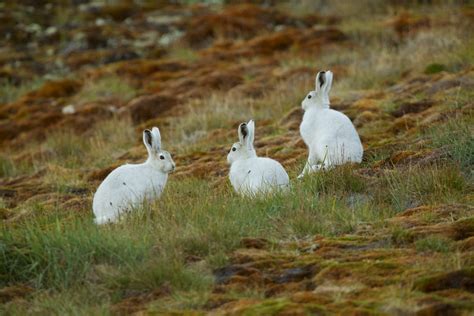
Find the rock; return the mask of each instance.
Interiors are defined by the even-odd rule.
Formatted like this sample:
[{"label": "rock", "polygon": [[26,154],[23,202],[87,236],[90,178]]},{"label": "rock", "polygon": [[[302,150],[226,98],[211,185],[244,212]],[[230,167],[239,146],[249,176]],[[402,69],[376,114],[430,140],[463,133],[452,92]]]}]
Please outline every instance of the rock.
[{"label": "rock", "polygon": [[73,104],[69,104],[69,105],[63,107],[62,109],[62,113],[66,115],[74,114],[76,112],[75,107]]}]

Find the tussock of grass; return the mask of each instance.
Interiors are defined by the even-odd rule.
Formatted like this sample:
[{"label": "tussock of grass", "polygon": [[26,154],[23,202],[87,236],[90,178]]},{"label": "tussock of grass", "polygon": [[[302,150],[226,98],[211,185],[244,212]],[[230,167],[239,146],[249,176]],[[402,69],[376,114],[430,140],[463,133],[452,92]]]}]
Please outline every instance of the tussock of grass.
[{"label": "tussock of grass", "polygon": [[402,170],[396,169],[385,174],[384,181],[388,187],[388,191],[379,191],[379,194],[385,195],[378,198],[386,201],[396,209],[400,211],[408,208],[426,204],[449,202],[456,201],[467,188],[467,183],[457,168],[453,166],[434,166],[430,168],[416,167],[412,167]]},{"label": "tussock of grass", "polygon": [[409,231],[401,227],[397,226],[391,228],[391,242],[396,245],[403,245],[411,243],[413,241],[414,237]]},{"label": "tussock of grass", "polygon": [[175,119],[171,133],[171,139],[176,140],[173,145],[180,145],[176,147],[181,147],[185,146],[190,147],[190,145],[198,143],[207,137],[210,130],[222,128],[228,128],[233,125],[235,121],[245,121],[252,116],[253,111],[248,109],[248,101],[244,100],[233,100],[222,95],[217,94],[206,100],[196,100],[189,103],[188,108],[188,114]]},{"label": "tussock of grass", "polygon": [[117,158],[137,143],[138,136],[128,119],[112,119],[100,123],[95,126],[90,134],[81,136],[70,130],[62,130],[49,134],[44,142],[40,144],[31,144],[29,148],[31,157],[24,155],[19,158],[15,158],[15,152],[11,149],[7,149],[5,154],[0,154],[0,177],[14,177],[45,169],[44,183],[53,185],[58,192],[65,193],[73,186],[86,186],[83,172],[78,168],[103,168],[117,162]]},{"label": "tussock of grass", "polygon": [[451,119],[444,124],[430,130],[428,134],[432,138],[433,146],[436,148],[445,148],[454,161],[460,165],[462,169],[468,172],[471,172],[474,165],[474,137],[472,136],[474,132],[473,125],[474,121],[471,116],[470,120],[465,120]]},{"label": "tussock of grass", "polygon": [[80,136],[72,131],[61,131],[50,134],[42,145],[45,152],[51,156],[47,158],[47,162],[52,162],[60,166],[71,168],[79,166],[87,166],[88,162],[96,166],[107,166],[114,162],[120,152],[125,152],[125,150],[136,144],[136,137],[135,132],[130,121],[124,120],[114,119],[98,123],[92,133],[89,137]]},{"label": "tussock of grass", "polygon": [[434,236],[429,236],[422,239],[417,240],[415,243],[416,250],[420,252],[425,252],[429,251],[434,252],[443,252],[445,253],[451,251],[453,248],[453,242],[450,240],[442,237]]},{"label": "tussock of grass", "polygon": [[123,79],[119,77],[109,75],[111,76],[106,76],[94,81],[87,82],[79,92],[74,96],[74,100],[84,103],[95,101],[106,98],[116,98],[124,101],[128,101],[136,95],[137,91],[132,85]]},{"label": "tussock of grass", "polygon": [[60,226],[59,222],[42,223],[40,219],[35,225],[28,225],[13,232],[3,231],[2,236],[3,243],[2,252],[2,283],[12,282],[28,282],[39,288],[68,288],[75,285],[83,280],[94,264],[103,264],[120,263],[126,261],[144,260],[146,244],[141,240],[123,234],[119,237],[110,235],[107,231],[98,229],[91,225],[87,225],[84,220],[79,220],[66,228]]},{"label": "tussock of grass", "polygon": [[27,82],[16,85],[8,81],[0,80],[0,105],[15,101],[20,97],[25,94],[40,87],[44,82],[44,80],[38,78]]},{"label": "tussock of grass", "polygon": [[16,174],[15,165],[11,158],[2,154],[1,156],[0,154],[0,177],[8,177],[13,175]]}]

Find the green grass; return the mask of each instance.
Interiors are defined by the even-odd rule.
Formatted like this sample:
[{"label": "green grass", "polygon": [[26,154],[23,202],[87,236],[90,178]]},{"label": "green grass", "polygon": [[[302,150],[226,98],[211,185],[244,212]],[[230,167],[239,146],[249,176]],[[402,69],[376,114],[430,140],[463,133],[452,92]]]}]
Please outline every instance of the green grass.
[{"label": "green grass", "polygon": [[[293,190],[289,194],[279,193],[256,199],[240,198],[231,191],[230,187],[212,188],[208,182],[200,180],[171,181],[162,199],[137,211],[123,223],[105,227],[96,227],[92,222],[92,214],[87,212],[70,217],[66,220],[60,218],[62,210],[56,210],[55,215],[30,217],[12,227],[4,224],[1,230],[0,265],[0,284],[30,283],[37,289],[54,289],[53,293],[62,293],[78,287],[101,289],[101,295],[111,295],[111,300],[118,300],[126,290],[149,290],[168,284],[176,291],[190,290],[207,291],[212,281],[211,269],[225,265],[227,254],[238,247],[242,237],[253,236],[277,240],[321,234],[331,236],[353,232],[359,224],[383,221],[389,214],[375,208],[369,201],[349,202],[349,195],[342,198],[331,194],[317,193],[322,183],[315,178],[294,185]],[[191,255],[204,258],[205,265],[194,265],[186,263],[186,258]],[[351,185],[342,188],[347,194],[355,188]]]},{"label": "green grass", "polygon": [[387,190],[378,190],[377,193],[379,200],[387,202],[396,210],[401,211],[407,208],[415,207],[420,205],[436,203],[447,203],[456,201],[467,191],[469,184],[455,165],[441,166],[434,165],[430,167],[409,167],[405,169],[396,169],[386,172],[384,176],[384,180]]},{"label": "green grass", "polygon": [[441,125],[431,129],[428,133],[432,140],[433,147],[438,148],[444,148],[452,159],[461,166],[461,168],[467,172],[472,172],[472,168],[474,165],[474,139],[473,135],[474,131],[473,127],[474,117],[471,115],[467,120],[454,118]]},{"label": "green grass", "polygon": [[[137,209],[120,223],[103,227],[94,226],[89,208],[73,215],[59,208],[47,213],[40,204],[32,210],[33,214],[11,224],[3,223],[0,232],[0,285],[29,284],[37,290],[31,301],[39,310],[57,313],[73,310],[88,312],[104,309],[104,300],[108,305],[118,303],[131,291],[145,292],[168,285],[174,294],[187,302],[184,306],[200,306],[206,302],[197,298],[209,293],[213,281],[212,270],[227,263],[229,254],[240,246],[242,237],[263,237],[275,242],[318,235],[337,236],[354,233],[361,227],[386,227],[385,220],[414,203],[439,203],[453,201],[465,190],[465,183],[459,170],[452,166],[434,166],[429,167],[388,170],[385,176],[370,183],[358,173],[357,167],[343,166],[329,171],[312,174],[300,181],[294,181],[289,193],[280,192],[255,199],[241,198],[234,193],[229,185],[215,187],[208,181],[199,179],[175,180],[171,178],[162,199]],[[434,238],[416,241],[417,251],[448,252],[449,243]],[[392,241],[396,244],[410,243],[410,237],[402,228],[392,231]],[[186,262],[190,256],[203,258],[199,264]],[[71,305],[53,303],[68,296]],[[66,146],[64,158],[75,151]],[[104,299],[100,301],[88,296],[93,293]],[[76,295],[72,293],[78,288],[83,289]],[[48,291],[49,295],[42,298],[44,291]]]},{"label": "green grass", "polygon": [[187,62],[191,62],[196,61],[199,57],[197,53],[193,50],[185,47],[174,46],[173,45],[168,52],[168,56],[171,58]]},{"label": "green grass", "polygon": [[129,120],[114,119],[98,123],[86,137],[69,130],[50,133],[41,145],[43,151],[47,155],[43,160],[36,163],[53,163],[61,167],[72,168],[80,166],[101,167],[107,166],[115,162],[118,155],[125,153],[127,149],[136,144],[137,136]]},{"label": "green grass", "polygon": [[117,76],[108,75],[110,76],[105,76],[94,81],[88,81],[78,93],[74,96],[74,100],[81,103],[93,102],[101,99],[114,98],[119,99],[123,101],[128,101],[132,98],[137,94],[137,89],[132,86],[129,82],[124,79]]},{"label": "green grass", "polygon": [[446,70],[446,66],[442,64],[437,63],[433,63],[426,66],[426,67],[424,71],[425,74],[435,74]]},{"label": "green grass", "polygon": [[416,250],[419,252],[441,252],[445,253],[449,252],[453,250],[453,241],[449,240],[449,239],[437,236],[427,236],[427,237],[417,240],[415,243]]},{"label": "green grass", "polygon": [[0,105],[15,101],[20,97],[28,92],[36,89],[40,87],[44,82],[44,80],[40,78],[36,78],[26,82],[16,85],[8,81],[0,80]]},{"label": "green grass", "polygon": [[[117,225],[97,227],[92,223],[92,214],[86,211],[64,220],[60,216],[65,213],[57,209],[54,216],[33,216],[11,228],[6,223],[1,231],[1,284],[28,283],[39,289],[55,289],[60,292],[80,286],[103,288],[104,293],[115,292],[119,299],[126,289],[152,289],[168,283],[176,291],[193,289],[206,292],[212,281],[211,269],[224,265],[227,254],[238,247],[242,237],[252,236],[278,240],[316,235],[334,236],[354,232],[362,224],[383,225],[384,219],[393,215],[393,211],[378,206],[369,195],[369,190],[355,174],[351,168],[343,168],[310,176],[303,181],[294,183],[290,193],[277,193],[257,199],[240,198],[234,194],[229,186],[214,188],[206,181],[194,179],[175,181],[171,180],[162,199],[135,212],[132,216]],[[430,192],[437,185],[442,192],[446,189],[445,179],[434,170],[432,184],[418,190],[417,195],[423,198],[440,192]],[[191,255],[204,258],[205,266],[187,265],[186,258]],[[393,185],[378,188],[390,192]],[[422,178],[426,179],[426,174],[418,174]]]},{"label": "green grass", "polygon": [[392,243],[399,246],[408,244],[412,242],[414,238],[412,234],[406,229],[403,229],[405,228],[398,226],[396,226],[391,228],[391,234],[390,238]]},{"label": "green grass", "polygon": [[1,156],[0,154],[0,177],[8,177],[13,175],[17,172],[16,171],[15,165],[11,158],[7,156],[2,154]]}]

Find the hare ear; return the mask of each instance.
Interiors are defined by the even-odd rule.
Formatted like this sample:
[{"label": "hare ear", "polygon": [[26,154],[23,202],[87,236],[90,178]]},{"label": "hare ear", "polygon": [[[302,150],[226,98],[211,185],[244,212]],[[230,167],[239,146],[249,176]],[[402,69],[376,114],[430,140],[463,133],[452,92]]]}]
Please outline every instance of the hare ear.
[{"label": "hare ear", "polygon": [[143,132],[143,140],[144,144],[147,149],[148,153],[150,154],[152,149],[153,143],[153,138],[152,133],[150,130],[146,129]]},{"label": "hare ear", "polygon": [[161,135],[159,130],[157,127],[153,127],[152,129],[152,133],[153,137],[152,142],[153,146],[152,147],[157,151],[159,151],[161,148]]},{"label": "hare ear", "polygon": [[333,78],[333,73],[330,71],[326,71],[325,75],[326,83],[325,88],[324,90],[325,94],[329,94],[329,93],[331,89]]},{"label": "hare ear", "polygon": [[248,134],[247,141],[247,145],[248,149],[253,149],[253,145],[255,132],[255,124],[253,120],[250,120],[247,124]]},{"label": "hare ear", "polygon": [[323,87],[326,82],[325,73],[325,71],[321,71],[317,73],[315,80],[315,91],[317,92],[321,91]]},{"label": "hare ear", "polygon": [[241,144],[245,144],[246,138],[248,135],[248,131],[247,124],[245,123],[241,123],[239,126],[238,131],[239,141]]}]

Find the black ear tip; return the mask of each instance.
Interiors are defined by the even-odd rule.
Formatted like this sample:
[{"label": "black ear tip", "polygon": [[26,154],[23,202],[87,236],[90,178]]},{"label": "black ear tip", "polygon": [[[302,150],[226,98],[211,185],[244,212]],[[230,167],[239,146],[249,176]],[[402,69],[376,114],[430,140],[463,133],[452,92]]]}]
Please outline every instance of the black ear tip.
[{"label": "black ear tip", "polygon": [[144,130],[146,142],[151,146],[152,146],[152,134],[150,130],[146,129]]},{"label": "black ear tip", "polygon": [[240,128],[241,132],[244,137],[246,137],[248,133],[247,124],[245,123],[241,123]]},{"label": "black ear tip", "polygon": [[320,87],[321,86],[325,83],[325,75],[324,77],[325,71],[321,71],[320,73],[319,71],[319,77],[318,75]]}]

